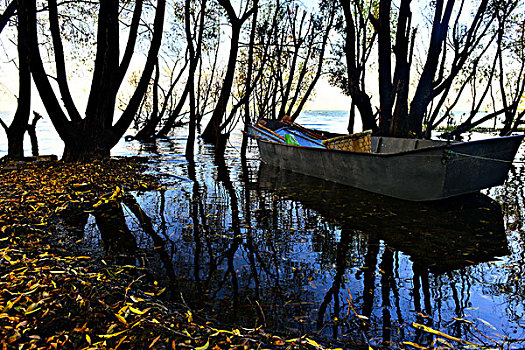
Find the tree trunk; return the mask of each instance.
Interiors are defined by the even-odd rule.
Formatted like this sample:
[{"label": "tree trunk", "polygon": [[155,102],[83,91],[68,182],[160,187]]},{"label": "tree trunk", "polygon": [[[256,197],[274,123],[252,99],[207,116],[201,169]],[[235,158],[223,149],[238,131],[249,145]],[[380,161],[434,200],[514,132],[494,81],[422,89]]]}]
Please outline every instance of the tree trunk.
[{"label": "tree trunk", "polygon": [[355,104],[352,100],[349,114],[349,118],[347,128],[348,133],[350,134],[354,133],[355,116],[355,112],[356,108],[355,109]]},{"label": "tree trunk", "polygon": [[[256,31],[257,27],[258,11],[258,0],[254,0],[254,5],[256,9],[253,15],[252,19],[248,51],[248,63],[245,85],[245,93],[248,93],[248,91],[252,91],[253,58]],[[252,117],[250,111],[250,99],[246,98],[244,102],[244,132],[241,147],[241,157],[245,162],[246,158],[246,154],[248,143],[248,138],[246,134],[248,130],[248,125],[252,124]]]},{"label": "tree trunk", "polygon": [[[178,104],[175,110],[179,109],[179,112],[175,112],[169,116],[169,120],[165,124],[162,130],[169,130],[164,133],[159,132],[159,133],[155,135],[156,128],[160,123],[167,110],[170,99],[170,97],[182,76],[189,62],[187,58],[183,67],[182,67],[174,81],[171,82],[171,85],[167,92],[164,95],[164,101],[161,110],[156,114],[156,118],[151,118],[147,121],[145,126],[139,131],[135,137],[135,139],[150,139],[158,137],[162,137],[166,136],[169,131],[174,126],[175,122],[175,118],[178,114],[183,105],[183,101]],[[140,134],[144,134],[149,136],[146,138]],[[156,90],[158,90],[158,81]],[[140,109],[137,114],[140,115]],[[156,80],[157,78],[157,72],[156,74]],[[144,105],[142,103],[141,107]],[[158,66],[157,69],[158,72]],[[158,98],[157,101],[158,104]]]},{"label": "tree trunk", "polygon": [[104,134],[108,128],[112,127],[114,114],[116,98],[119,86],[118,82],[119,72],[119,6],[118,2],[110,1],[101,1],[100,5],[98,22],[97,51],[93,76],[86,112],[86,117],[87,127],[97,129],[97,133]]},{"label": "tree trunk", "polygon": [[159,112],[158,103],[158,95],[159,79],[160,75],[158,59],[155,66],[155,75],[153,87],[153,109],[147,121],[145,126],[138,132],[134,138],[137,140],[145,141],[153,139],[155,134],[156,128],[159,122],[161,117]]},{"label": "tree trunk", "polygon": [[97,133],[95,128],[87,128],[77,133],[77,139],[69,140],[65,144],[62,160],[68,162],[86,162],[95,159],[102,159],[110,156],[110,151],[111,147]]},{"label": "tree trunk", "polygon": [[35,157],[39,156],[39,151],[38,140],[36,132],[36,125],[39,120],[42,119],[42,116],[36,112],[34,112],[34,117],[32,122],[28,127],[27,131],[29,135],[31,143],[32,153],[33,156]]},{"label": "tree trunk", "polygon": [[396,65],[394,75],[394,82],[392,86],[395,103],[394,110],[392,116],[392,122],[388,134],[392,136],[401,137],[407,137],[409,133],[408,111],[410,72],[410,65],[412,53],[409,49],[409,40],[411,24],[410,0],[403,0],[400,7],[399,14],[396,37],[396,43],[393,49],[396,59]]},{"label": "tree trunk", "polygon": [[437,69],[442,48],[442,44],[446,37],[449,22],[454,4],[454,0],[449,0],[443,14],[444,0],[437,0],[430,42],[425,65],[418,84],[417,88],[410,106],[409,125],[409,129],[421,137],[423,120],[430,102],[434,98],[433,91],[433,84]]},{"label": "tree trunk", "polygon": [[254,5],[250,10],[246,9],[243,15],[237,16],[230,0],[218,0],[218,2],[226,12],[231,28],[231,32],[230,49],[227,68],[219,96],[218,100],[210,121],[201,135],[204,142],[215,143],[218,149],[223,149],[222,143],[224,142],[223,136],[229,137],[229,133],[221,133],[227,127],[229,123],[222,124],[230,97],[234,80],[240,41],[240,34],[243,23],[252,15],[256,8]]},{"label": "tree trunk", "polygon": [[30,115],[31,89],[31,83],[30,60],[29,56],[30,50],[27,41],[27,33],[22,29],[26,24],[26,17],[27,9],[18,4],[18,12],[21,18],[18,22],[18,43],[19,69],[19,84],[18,105],[12,123],[6,131],[8,142],[8,157],[15,159],[24,157],[24,148],[23,143],[24,139],[24,135],[27,129]]},{"label": "tree trunk", "polygon": [[1,15],[0,16],[0,33],[2,32],[11,17],[15,15],[18,0],[12,0]]},{"label": "tree trunk", "polygon": [[211,118],[201,136],[204,142],[218,144],[220,143],[219,139],[221,134],[221,124],[226,111],[232,88],[235,74],[239,44],[241,25],[240,21],[237,20],[232,23],[231,44],[227,69],[219,97]]},{"label": "tree trunk", "polygon": [[350,8],[350,3],[344,0],[340,0],[346,24],[345,54],[346,58],[348,78],[348,90],[353,102],[359,110],[363,126],[363,130],[372,130],[376,133],[379,129],[376,123],[369,96],[360,86],[360,77],[356,62],[355,63],[356,55],[355,45],[357,41],[354,22]]},{"label": "tree trunk", "polygon": [[[185,155],[188,158],[193,157],[194,153],[194,147],[196,135],[196,122],[197,124],[194,80],[194,76],[198,63],[200,52],[195,53],[195,49],[191,31],[190,16],[191,5],[190,0],[185,0],[185,30],[188,43],[188,49],[190,57],[190,70],[187,83],[187,89],[189,92],[189,101],[190,113],[188,133]],[[202,4],[201,14],[199,42],[197,44],[197,50],[200,50],[203,29],[206,1],[204,0]]]},{"label": "tree trunk", "polygon": [[[84,120],[77,117],[73,104],[67,102],[66,114],[51,84],[40,55],[37,31],[36,4],[35,0],[17,0],[25,12],[19,11],[20,31],[27,36],[26,41],[30,48],[30,65],[34,80],[51,121],[65,145],[63,159],[69,161],[87,161],[97,158],[110,156],[110,151],[119,141],[131,124],[149,84],[161,44],[166,0],[158,0],[154,19],[151,43],[144,68],[137,87],[118,121],[113,121],[117,94],[129,63],[130,56],[136,40],[136,31],[141,11],[142,1],[135,1],[135,9],[125,53],[121,65],[119,65],[119,2],[101,1],[98,16],[97,50],[90,93]],[[58,14],[53,7],[49,11],[54,47],[54,55],[64,55],[61,49],[60,34],[56,27]],[[69,89],[64,82],[65,69],[62,65],[64,57],[56,58],[57,72],[61,76],[57,79],[63,99],[69,95]]]},{"label": "tree trunk", "polygon": [[392,71],[391,54],[392,52],[390,18],[391,6],[391,0],[382,0],[379,6],[379,20],[373,20],[374,27],[378,33],[378,65],[380,73],[379,76],[379,97],[380,101],[379,116],[379,126],[382,135],[388,135],[392,122],[392,109],[394,98],[392,82]]}]

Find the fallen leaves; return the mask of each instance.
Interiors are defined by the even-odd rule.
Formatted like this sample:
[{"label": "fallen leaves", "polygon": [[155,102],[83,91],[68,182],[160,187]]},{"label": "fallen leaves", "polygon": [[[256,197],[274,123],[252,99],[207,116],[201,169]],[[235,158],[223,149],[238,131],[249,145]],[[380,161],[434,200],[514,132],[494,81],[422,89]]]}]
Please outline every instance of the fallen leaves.
[{"label": "fallen leaves", "polygon": [[145,190],[158,188],[153,177],[141,174],[142,164],[135,160],[130,158],[119,160],[112,159],[90,163],[66,163],[58,161],[28,163],[20,168],[15,168],[5,165],[0,168],[0,175],[2,186],[0,186],[0,224],[1,232],[8,233],[23,226],[28,230],[34,230],[36,226],[44,226],[48,224],[49,219],[66,209],[69,204],[84,205],[89,204],[93,205],[102,200],[102,204],[106,201],[114,200],[126,190]]},{"label": "fallen leaves", "polygon": [[103,209],[105,205],[119,203],[125,191],[155,189],[156,185],[152,178],[141,174],[141,164],[131,159],[101,161],[87,164],[81,163],[44,162],[5,167],[0,166],[0,348],[15,349],[60,349],[64,348],[87,349],[147,348],[156,349],[198,348],[202,349],[297,348],[324,349],[322,345],[309,338],[284,339],[267,333],[260,329],[222,330],[210,327],[205,320],[196,321],[197,316],[190,311],[166,306],[158,299],[167,289],[155,283],[149,283],[143,278],[144,270],[132,265],[115,265],[87,256],[72,256],[70,252],[53,243],[55,218],[81,208],[85,212]]}]

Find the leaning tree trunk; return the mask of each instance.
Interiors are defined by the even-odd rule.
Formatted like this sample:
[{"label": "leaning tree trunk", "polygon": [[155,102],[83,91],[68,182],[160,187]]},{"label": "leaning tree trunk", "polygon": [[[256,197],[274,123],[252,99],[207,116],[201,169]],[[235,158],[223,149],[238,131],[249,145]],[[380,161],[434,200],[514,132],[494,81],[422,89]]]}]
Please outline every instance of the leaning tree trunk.
[{"label": "leaning tree trunk", "polygon": [[153,109],[143,128],[136,134],[134,138],[141,141],[146,141],[154,139],[156,128],[159,123],[161,118],[161,114],[159,112],[158,104],[159,100],[158,96],[159,90],[159,83],[160,73],[158,59],[155,66],[155,75],[152,94],[153,94]]},{"label": "leaning tree trunk", "polygon": [[190,115],[187,141],[185,153],[186,156],[189,160],[194,154],[194,149],[196,136],[197,124],[196,102],[195,95],[195,84],[194,77],[201,54],[205,20],[205,13],[207,0],[203,0],[201,3],[201,16],[199,20],[199,31],[196,48],[194,46],[191,30],[190,21],[190,12],[191,4],[189,0],[185,0],[185,30],[188,43],[188,48],[190,55],[190,65],[187,90],[189,93],[189,99]]},{"label": "leaning tree trunk", "polygon": [[227,141],[229,134],[221,132],[228,126],[229,121],[223,123],[223,119],[225,115],[230,97],[234,80],[238,54],[240,43],[240,34],[243,24],[255,11],[256,5],[249,10],[246,10],[242,16],[237,16],[230,0],[218,0],[218,2],[225,10],[231,26],[231,32],[230,49],[226,72],[217,103],[211,118],[201,136],[204,142],[215,143],[217,147],[216,150],[221,149]]},{"label": "leaning tree trunk", "polygon": [[409,129],[418,136],[422,136],[422,128],[423,122],[428,106],[434,97],[433,87],[440,56],[443,48],[443,41],[445,40],[454,4],[454,1],[450,0],[444,6],[444,0],[441,0],[437,2],[431,36],[426,61],[413,98],[410,105],[409,120]]},{"label": "leaning tree trunk", "polygon": [[7,24],[10,18],[15,15],[17,6],[17,1],[19,0],[12,0],[6,8],[2,14],[0,14],[0,33],[1,33]]},{"label": "leaning tree trunk", "polygon": [[218,145],[223,141],[220,140],[221,132],[221,124],[226,111],[234,80],[239,44],[240,33],[241,27],[241,23],[236,22],[232,24],[231,44],[227,70],[224,79],[219,98],[211,118],[201,136],[203,140],[208,143],[214,143]]},{"label": "leaning tree trunk", "polygon": [[360,75],[356,59],[357,56],[355,46],[357,39],[353,17],[350,7],[350,2],[342,0],[340,0],[346,24],[345,53],[347,68],[348,90],[353,102],[359,111],[363,126],[363,130],[372,130],[375,132],[380,131],[375,121],[375,117],[368,94],[360,87]]}]

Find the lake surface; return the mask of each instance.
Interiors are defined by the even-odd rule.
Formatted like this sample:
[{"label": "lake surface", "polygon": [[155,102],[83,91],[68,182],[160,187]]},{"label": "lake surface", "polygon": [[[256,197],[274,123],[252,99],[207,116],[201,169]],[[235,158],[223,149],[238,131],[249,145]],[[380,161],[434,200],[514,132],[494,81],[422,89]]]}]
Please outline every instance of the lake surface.
[{"label": "lake surface", "polygon": [[[474,196],[430,204],[418,204],[392,199],[266,166],[259,161],[256,145],[250,144],[246,162],[241,162],[239,150],[241,133],[233,133],[224,161],[215,159],[212,147],[198,143],[194,164],[184,158],[185,130],[178,130],[172,138],[152,144],[120,142],[113,155],[140,155],[149,157],[150,172],[161,174],[164,190],[136,193],[114,214],[123,216],[129,230],[125,244],[115,244],[120,238],[111,237],[102,218],[90,216],[80,227],[78,249],[129,263],[141,264],[152,268],[159,282],[167,286],[166,298],[186,305],[227,327],[265,328],[295,334],[314,334],[318,340],[345,348],[368,344],[374,347],[397,348],[405,341],[424,346],[514,348],[525,348],[525,246],[523,181],[525,177],[523,164],[516,162],[506,184]],[[299,122],[317,128],[344,133],[346,112],[304,113]],[[41,154],[61,154],[61,149],[48,125],[41,133]],[[139,205],[149,220],[136,212]],[[5,151],[5,140],[1,141],[0,152]],[[523,148],[517,158],[523,160]],[[431,329],[445,334],[432,334]]]}]

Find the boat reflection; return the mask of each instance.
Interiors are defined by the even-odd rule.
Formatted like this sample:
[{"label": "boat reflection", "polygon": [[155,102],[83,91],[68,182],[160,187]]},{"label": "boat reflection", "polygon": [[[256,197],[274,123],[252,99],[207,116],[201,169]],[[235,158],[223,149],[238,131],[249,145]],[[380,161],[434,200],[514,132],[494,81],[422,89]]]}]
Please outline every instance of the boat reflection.
[{"label": "boat reflection", "polygon": [[[454,324],[453,319],[463,317],[472,303],[466,291],[471,289],[471,273],[465,267],[494,260],[509,253],[501,208],[498,203],[481,194],[438,202],[422,204],[397,200],[261,164],[259,171],[259,188],[265,191],[271,191],[278,197],[300,202],[304,208],[311,208],[328,220],[335,220],[341,227],[339,241],[335,250],[335,272],[330,286],[319,305],[316,319],[317,329],[330,333],[330,338],[337,339],[345,338],[341,333],[353,330],[354,334],[360,334],[364,343],[385,347],[407,340],[420,344],[431,345],[434,338],[427,333],[413,330],[404,326],[413,322],[443,330],[460,338],[469,332],[463,326]],[[366,249],[356,248],[361,250],[360,266],[352,279],[352,265],[348,257],[355,257],[357,235],[365,235]],[[453,305],[454,311],[446,315],[441,307],[445,304]],[[351,322],[351,309],[359,319]],[[402,255],[408,256],[412,264],[402,260]]]},{"label": "boat reflection", "polygon": [[259,185],[261,189],[274,191],[277,195],[301,202],[304,207],[315,210],[325,218],[338,221],[344,229],[360,231],[382,240],[389,246],[410,256],[412,262],[422,268],[436,274],[452,271],[473,264],[494,260],[493,258],[509,254],[501,209],[497,202],[482,194],[472,195],[442,201],[427,203],[416,203],[394,199],[296,173],[261,163],[259,170]]}]

